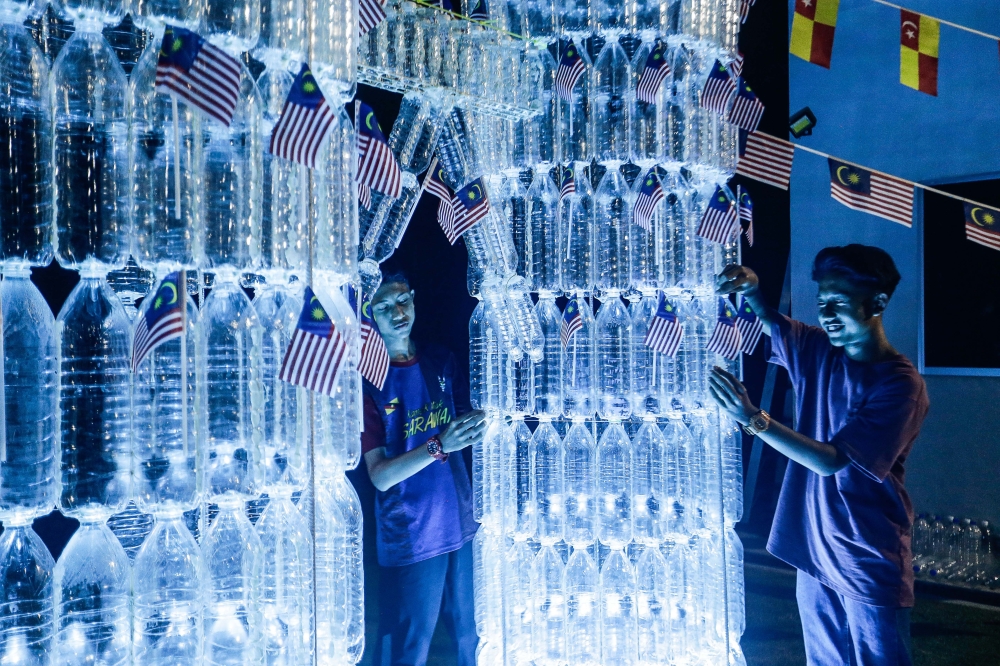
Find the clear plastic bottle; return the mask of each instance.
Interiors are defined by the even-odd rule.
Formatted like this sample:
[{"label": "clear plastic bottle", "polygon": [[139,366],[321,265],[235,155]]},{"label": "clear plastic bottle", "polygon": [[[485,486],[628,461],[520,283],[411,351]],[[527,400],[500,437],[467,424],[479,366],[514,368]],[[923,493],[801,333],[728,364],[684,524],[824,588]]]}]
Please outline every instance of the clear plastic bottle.
[{"label": "clear plastic bottle", "polygon": [[619,422],[611,422],[602,435],[597,450],[597,476],[598,494],[595,501],[598,517],[598,538],[602,544],[617,550],[623,549],[632,539],[633,533],[632,446],[627,434]]},{"label": "clear plastic bottle", "polygon": [[484,301],[480,297],[470,319],[469,328],[469,344],[470,348],[469,367],[470,402],[473,409],[485,409],[487,405],[487,382],[489,357],[486,348],[488,323],[485,313]]},{"label": "clear plastic bottle", "polygon": [[509,310],[499,277],[494,274],[485,278],[481,289],[486,305],[486,314],[489,319],[491,327],[496,334],[500,344],[513,360],[520,360],[523,353],[518,344],[517,329],[514,324],[513,313]]},{"label": "clear plastic bottle", "polygon": [[630,392],[633,414],[639,417],[664,415],[671,407],[671,399],[670,390],[676,370],[676,363],[674,358],[651,348],[645,344],[645,339],[658,306],[658,293],[645,292],[640,300],[633,301],[630,306],[632,338],[632,378]]},{"label": "clear plastic bottle", "polygon": [[670,653],[670,614],[671,610],[668,577],[678,572],[668,572],[667,564],[658,547],[649,547],[644,550],[637,563],[637,583],[636,606],[637,632],[637,663],[641,666],[651,666],[670,661],[672,657]]},{"label": "clear plastic bottle", "polygon": [[597,536],[598,524],[597,506],[598,476],[596,446],[592,435],[585,422],[574,422],[563,441],[565,478],[564,482],[566,527],[565,528],[565,541],[576,548],[585,548],[593,544]]},{"label": "clear plastic bottle", "polygon": [[535,370],[536,366],[528,355],[516,360],[507,355],[505,367],[506,376],[504,382],[506,390],[503,402],[503,411],[509,415],[522,417],[531,413],[534,404]]},{"label": "clear plastic bottle", "polygon": [[597,566],[584,547],[575,548],[565,567],[564,587],[566,598],[566,657],[569,664],[584,666],[595,666],[609,662],[603,662],[601,658],[601,634],[600,578]]},{"label": "clear plastic bottle", "polygon": [[737,154],[738,138],[736,127],[724,122],[717,112],[700,107],[700,93],[716,60],[720,54],[710,49],[682,48],[675,49],[672,72],[674,84],[675,104],[679,111],[671,121],[672,132],[671,143],[672,158],[714,173],[716,178],[723,180],[734,171]]},{"label": "clear plastic bottle", "polygon": [[46,546],[32,528],[30,518],[26,516],[5,518],[4,532],[0,537],[0,578],[3,582],[4,595],[3,604],[0,608],[0,659],[16,664],[44,665],[49,663],[54,634],[53,583],[54,562]]},{"label": "clear plastic bottle", "polygon": [[526,280],[521,275],[513,275],[505,281],[504,286],[505,301],[517,334],[518,348],[527,355],[532,363],[536,363],[542,360],[544,352],[544,339],[540,324],[531,299],[530,290]]},{"label": "clear plastic bottle", "polygon": [[415,176],[407,171],[402,171],[402,190],[399,198],[394,199],[377,192],[372,191],[372,204],[370,209],[359,208],[359,216],[361,244],[359,250],[360,255],[378,262],[384,261],[397,247],[419,201],[421,190]]},{"label": "clear plastic bottle", "polygon": [[533,503],[537,516],[537,523],[536,537],[543,546],[552,546],[564,538],[566,514],[565,509],[564,451],[561,440],[551,421],[543,418],[539,423],[531,439],[531,452],[533,487]]},{"label": "clear plastic bottle", "polygon": [[503,565],[503,536],[485,524],[477,532],[473,542],[475,613],[477,635],[486,642],[502,641],[502,626],[503,622],[502,607],[503,583],[502,579]]},{"label": "clear plastic bottle", "polygon": [[[347,582],[346,527],[342,511],[329,484],[320,484],[317,488],[317,495],[315,503],[315,515],[311,526],[315,534],[315,575],[316,592],[315,629],[318,660],[323,663],[348,663],[346,639],[349,590]],[[299,502],[308,507],[310,500],[306,491]]]},{"label": "clear plastic bottle", "polygon": [[532,277],[529,271],[531,260],[528,255],[533,251],[528,234],[527,205],[527,194],[518,172],[514,170],[505,171],[501,186],[497,192],[497,199],[490,203],[498,208],[499,219],[505,223],[511,234],[511,239],[515,249],[516,259],[515,272],[529,282],[529,292]]},{"label": "clear plastic bottle", "polygon": [[131,211],[129,185],[127,79],[114,52],[101,34],[99,23],[77,24],[77,31],[61,50],[53,65],[49,89],[54,121],[54,212],[57,235],[56,258],[64,268],[78,268],[84,261],[93,260],[114,268],[123,265],[128,257],[131,237]]},{"label": "clear plastic bottle", "polygon": [[[577,49],[579,42],[569,44],[568,48],[578,52],[583,61],[585,69],[573,88],[569,100],[557,96],[558,122],[556,135],[558,142],[560,158],[565,161],[589,161],[594,155],[594,146],[590,137],[591,121],[591,107],[590,103],[591,91],[591,64],[585,49]],[[561,16],[564,22],[571,19],[570,13],[565,13]],[[586,0],[570,0],[570,2],[576,1],[586,6]]]},{"label": "clear plastic bottle", "polygon": [[348,655],[353,663],[360,662],[365,646],[363,527],[362,507],[360,500],[353,486],[342,472],[333,475],[332,486],[335,500],[340,508],[345,522],[344,556],[346,561],[345,582],[348,591],[346,613],[345,643]]},{"label": "clear plastic bottle", "polygon": [[[472,135],[470,112],[458,106],[452,106],[450,110],[440,114],[437,121],[441,124],[437,152],[440,165],[443,169],[445,182],[456,192],[480,175],[479,158],[475,151],[475,145]],[[445,106],[450,102],[446,99]]]},{"label": "clear plastic bottle", "polygon": [[342,2],[338,0],[305,0],[305,15],[310,19],[306,29],[307,38],[310,42],[311,64],[325,94],[347,100],[353,98],[356,90],[359,45],[357,7],[355,3]]},{"label": "clear plastic bottle", "polygon": [[692,457],[695,444],[690,432],[678,413],[675,417],[669,418],[663,428],[663,436],[666,448],[665,463],[665,473],[667,521],[666,529],[670,538],[676,539],[687,534],[694,528],[694,509],[696,500],[689,461]]},{"label": "clear plastic bottle", "polygon": [[[540,113],[524,123],[523,128],[525,139],[525,159],[528,166],[545,165],[546,169],[554,163],[563,159],[559,149],[559,143],[556,136],[558,121],[559,100],[555,90],[555,75],[558,65],[549,49],[529,49],[525,56],[526,71],[522,79],[533,97],[532,106],[539,109]],[[526,5],[529,9],[534,6],[548,5],[551,11],[551,2],[547,0],[526,0]]]},{"label": "clear plastic bottle", "polygon": [[522,417],[514,420],[512,426],[515,455],[512,468],[512,490],[511,499],[514,510],[514,519],[508,527],[508,532],[518,541],[522,542],[535,536],[536,530],[537,511],[533,494],[533,434]]},{"label": "clear plastic bottle", "polygon": [[529,256],[525,256],[526,272],[531,282],[531,289],[541,294],[554,294],[561,289],[561,256],[559,249],[562,245],[559,234],[558,216],[559,194],[546,166],[535,168],[531,185],[526,194],[526,217],[529,230],[526,234],[531,251]]},{"label": "clear plastic bottle", "polygon": [[212,43],[236,57],[244,52],[251,51],[256,45],[261,31],[261,0],[207,0],[203,6],[200,33]]},{"label": "clear plastic bottle", "polygon": [[[660,224],[659,231],[664,238],[662,242],[664,255],[660,260],[661,274],[660,282],[663,288],[682,286],[689,284],[686,279],[689,255],[699,247],[695,240],[697,227],[698,220],[688,213],[694,199],[694,193],[689,184],[678,168],[668,168],[660,171],[661,184],[666,195],[663,207],[659,207],[652,221]],[[690,262],[696,265],[696,256],[690,255]]]},{"label": "clear plastic bottle", "polygon": [[[582,298],[575,299],[583,323],[562,350],[562,371],[563,415],[573,418],[584,419],[594,416],[597,406],[597,365],[595,339],[595,324],[589,304]],[[564,312],[562,320],[566,319]]]},{"label": "clear plastic bottle", "polygon": [[[640,100],[636,93],[629,97],[629,134],[631,141],[631,157],[634,162],[647,168],[657,162],[669,162],[672,158],[669,144],[671,115],[677,113],[676,107],[670,103],[673,81],[669,72],[657,88],[653,103]],[[661,41],[645,40],[633,57],[631,65],[633,78],[637,86],[647,66],[657,67],[662,58],[670,62],[674,59],[671,51],[659,48]],[[635,2],[635,6],[656,7],[662,3],[643,3]],[[652,53],[654,62],[649,62]]]},{"label": "clear plastic bottle", "polygon": [[260,610],[260,595],[262,576],[262,544],[253,526],[247,518],[242,501],[237,497],[229,496],[219,503],[219,511],[205,536],[202,546],[206,575],[206,602],[204,619],[205,665],[259,664],[263,653]]},{"label": "clear plastic bottle", "polygon": [[201,663],[203,645],[202,632],[205,578],[202,556],[197,543],[185,524],[182,512],[177,508],[157,516],[155,527],[143,545],[134,563],[132,583],[134,626],[133,646],[135,662],[150,666],[164,666]]},{"label": "clear plastic bottle", "polygon": [[534,656],[534,663],[540,666],[563,666],[566,662],[566,596],[564,575],[565,567],[563,560],[556,548],[551,545],[544,545],[536,555],[531,568],[532,606],[534,613],[532,628],[531,652]]},{"label": "clear plastic bottle", "polygon": [[562,315],[555,303],[554,295],[541,293],[535,308],[535,313],[541,329],[544,342],[542,359],[535,368],[534,407],[534,414],[540,417],[557,418],[561,415],[563,408],[561,374],[562,348],[560,337]]},{"label": "clear plastic bottle", "polygon": [[628,418],[631,414],[630,387],[632,352],[631,318],[624,304],[616,292],[608,292],[598,312],[595,324],[596,350],[596,373],[598,397],[598,411],[602,418],[615,420]]},{"label": "clear plastic bottle", "polygon": [[706,346],[716,322],[717,297],[713,296],[693,300],[683,309],[684,321],[684,334],[676,358],[678,374],[678,391],[686,409],[694,410],[711,405],[707,381],[708,373],[715,360],[715,353],[707,351]]},{"label": "clear plastic bottle", "polygon": [[216,281],[202,309],[203,323],[206,337],[205,390],[207,405],[206,447],[208,454],[207,493],[212,496],[235,494],[249,499],[255,496],[259,483],[263,438],[261,423],[263,414],[262,355],[263,329],[250,301],[232,276],[217,276]]},{"label": "clear plastic bottle", "polygon": [[50,100],[45,92],[50,70],[43,53],[26,29],[21,24],[28,12],[29,4],[8,2],[0,12],[0,51],[4,54],[0,67],[0,140],[6,148],[0,155],[0,262],[21,261],[37,265],[48,265],[53,255],[51,229],[53,172],[51,158],[52,123]]},{"label": "clear plastic bottle", "polygon": [[504,576],[505,644],[514,664],[530,665],[532,652],[531,644],[533,623],[535,614],[533,603],[532,567],[536,554],[527,540],[516,540],[507,551],[504,561]]},{"label": "clear plastic bottle", "polygon": [[55,646],[53,663],[62,664],[93,663],[121,666],[131,665],[132,637],[130,598],[130,567],[127,555],[113,533],[98,516],[92,514],[84,520],[71,538],[54,569],[55,609]]},{"label": "clear plastic bottle", "polygon": [[577,162],[570,165],[571,175],[575,182],[575,193],[563,195],[559,200],[558,208],[559,242],[558,251],[561,255],[562,271],[562,291],[567,294],[590,292],[596,280],[596,247],[594,209],[594,202],[585,164]]},{"label": "clear plastic bottle", "polygon": [[404,170],[417,174],[424,172],[427,168],[437,143],[439,125],[437,118],[440,101],[427,93],[409,92],[403,96],[398,116],[394,122],[388,141],[393,153]]},{"label": "clear plastic bottle", "polygon": [[645,420],[633,439],[632,490],[632,502],[634,515],[634,537],[636,542],[654,548],[665,539],[667,532],[667,514],[669,510],[666,479],[666,469],[669,464],[666,444],[662,434],[654,420]]},{"label": "clear plastic bottle", "polygon": [[746,628],[745,607],[744,560],[744,548],[738,535],[732,527],[726,527],[724,538],[726,554],[726,600],[728,612],[728,627],[730,635],[730,647],[739,646],[739,640]]},{"label": "clear plastic bottle", "polygon": [[623,550],[613,550],[603,564],[600,577],[601,593],[601,626],[602,630],[601,651],[601,663],[628,666],[635,664],[637,653],[637,622],[635,600],[637,589],[634,569]]},{"label": "clear plastic bottle", "polygon": [[[313,207],[314,247],[313,266],[320,267],[336,284],[344,283],[358,271],[358,249],[359,237],[357,193],[355,178],[356,160],[354,128],[343,105],[338,105],[337,123],[317,157],[317,168],[313,170]],[[398,244],[400,233],[393,242]]]},{"label": "clear plastic bottle", "polygon": [[727,525],[732,525],[740,521],[743,513],[742,450],[742,430],[736,423],[726,418],[722,418],[719,427],[719,438],[721,461],[721,469],[723,492],[725,521]]},{"label": "clear plastic bottle", "polygon": [[[633,75],[628,58],[616,40],[609,38],[594,64],[592,87],[590,91],[592,138],[595,158],[601,161],[622,162],[630,159],[628,113],[634,93]],[[602,0],[597,5],[623,7],[617,0]]]},{"label": "clear plastic bottle", "polygon": [[124,510],[111,516],[107,522],[107,526],[118,540],[130,561],[134,561],[139,551],[146,539],[152,531],[154,524],[153,514],[141,512],[134,501],[130,501]]},{"label": "clear plastic bottle", "polygon": [[307,49],[304,0],[260,0],[260,29],[259,38],[252,52],[253,57],[265,64],[268,69],[291,70],[298,63],[306,60]]},{"label": "clear plastic bottle", "polygon": [[30,270],[23,264],[5,266],[0,284],[0,304],[2,311],[3,407],[5,411],[1,444],[3,448],[0,457],[0,516],[5,521],[23,522],[48,512],[55,503],[57,495],[55,475],[57,467],[56,441],[58,368],[57,364],[58,340],[51,310],[40,293],[30,280]]},{"label": "clear plastic bottle", "polygon": [[199,28],[202,12],[202,3],[192,0],[133,0],[129,5],[129,11],[136,26],[154,34],[152,41],[161,44],[163,27],[167,24],[195,31]]},{"label": "clear plastic bottle", "polygon": [[634,227],[632,221],[632,202],[627,182],[619,170],[611,164],[603,177],[594,196],[594,218],[596,234],[596,288],[603,291],[624,291],[630,287],[630,258],[631,240]]},{"label": "clear plastic bottle", "polygon": [[105,518],[126,506],[130,495],[132,469],[130,383],[130,323],[118,298],[100,275],[85,270],[79,282],[64,304],[57,321],[60,343],[60,397],[59,406],[61,417],[60,458],[61,488],[59,506],[63,512],[76,517],[95,510]]}]

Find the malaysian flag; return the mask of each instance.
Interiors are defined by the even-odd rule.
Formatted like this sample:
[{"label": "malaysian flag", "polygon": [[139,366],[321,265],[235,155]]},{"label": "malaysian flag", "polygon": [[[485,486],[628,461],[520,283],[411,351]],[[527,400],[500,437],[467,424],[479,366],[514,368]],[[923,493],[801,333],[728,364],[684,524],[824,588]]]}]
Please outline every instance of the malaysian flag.
[{"label": "malaysian flag", "polygon": [[572,91],[587,67],[579,50],[571,40],[569,45],[558,66],[555,78],[555,86],[558,96],[568,102],[572,102]]},{"label": "malaysian flag", "polygon": [[228,126],[232,123],[239,97],[241,68],[240,62],[192,31],[168,25],[165,30],[156,68],[155,91],[174,95]]},{"label": "malaysian flag", "polygon": [[716,189],[712,196],[700,221],[696,234],[703,237],[721,244],[726,244],[739,227],[739,222],[736,207],[731,199],[722,187],[717,185]]},{"label": "malaysian flag", "polygon": [[560,329],[560,337],[563,348],[568,347],[571,340],[578,330],[582,328],[583,324],[579,306],[576,297],[569,300],[563,313]]},{"label": "malaysian flag", "polygon": [[789,188],[794,152],[794,146],[791,142],[759,132],[747,132],[740,130],[740,156],[737,167],[736,173],[785,190]]},{"label": "malaysian flag", "polygon": [[741,77],[744,60],[743,52],[738,51],[736,56],[733,61],[729,63],[728,68],[733,77]]},{"label": "malaysian flag", "polygon": [[371,190],[369,186],[363,183],[358,183],[358,205],[366,209],[370,209],[371,205]]},{"label": "malaysian flag", "polygon": [[453,202],[455,194],[445,182],[443,169],[438,164],[436,156],[427,171],[427,180],[424,186],[425,190],[439,199],[437,219],[450,244],[454,245],[459,236],[454,230],[455,218],[455,211]]},{"label": "malaysian flag", "polygon": [[655,351],[672,357],[676,355],[683,335],[683,328],[678,319],[676,306],[666,298],[664,293],[660,292],[657,310],[652,320],[644,340],[644,344]]},{"label": "malaysian flag", "polygon": [[[358,170],[356,180],[363,187],[359,187],[359,201],[365,199],[364,195],[361,191],[365,186],[395,199],[401,195],[401,169],[384,136],[372,108],[358,99],[355,107],[356,112],[355,119],[357,127],[359,157]],[[368,204],[366,208],[370,207],[370,191],[367,196]]]},{"label": "malaysian flag", "polygon": [[721,115],[725,113],[728,102],[736,89],[736,83],[726,68],[720,61],[716,60],[700,94],[700,104],[702,108],[712,110]]},{"label": "malaysian flag", "polygon": [[730,360],[734,360],[739,354],[741,347],[741,336],[736,324],[736,314],[730,302],[725,298],[719,297],[718,312],[716,325],[706,346],[707,350],[720,354]]},{"label": "malaysian flag", "polygon": [[964,203],[966,238],[971,241],[996,250],[1000,250],[1000,210],[995,209],[971,203]]},{"label": "malaysian flag", "polygon": [[763,331],[763,323],[756,314],[746,299],[740,295],[740,305],[737,312],[736,326],[739,331],[741,339],[741,350],[747,354],[753,354],[762,335]]},{"label": "malaysian flag", "polygon": [[478,0],[469,14],[468,18],[476,20],[486,21],[490,19],[489,11],[487,3],[487,0]]},{"label": "malaysian flag", "polygon": [[358,291],[353,285],[347,284],[347,295],[352,311],[358,314],[360,322],[360,334],[361,346],[358,370],[362,376],[380,390],[382,389],[390,366],[390,360],[388,352],[371,312],[371,299],[363,299],[359,309],[358,304]]},{"label": "malaysian flag", "polygon": [[647,172],[634,205],[633,214],[635,223],[648,232],[652,231],[651,221],[657,205],[666,198],[655,166]]},{"label": "malaysian flag", "polygon": [[729,123],[751,132],[755,132],[759,124],[765,109],[763,104],[749,86],[744,79],[738,78],[738,92],[726,119]]},{"label": "malaysian flag", "polygon": [[576,189],[575,182],[575,174],[572,166],[568,166],[559,168],[560,172],[560,192],[559,196],[560,200],[567,195],[575,193]]},{"label": "malaysian flag", "polygon": [[738,188],[737,192],[738,208],[738,215],[749,245],[752,247],[754,242],[753,221],[753,204],[751,199],[749,193],[741,188]]},{"label": "malaysian flag", "polygon": [[293,83],[278,120],[273,129],[270,144],[270,152],[277,156],[303,165],[310,168],[316,168],[316,156],[333,127],[337,114],[327,103],[307,65],[303,63],[300,70]]},{"label": "malaysian flag", "polygon": [[359,0],[358,6],[359,20],[359,35],[363,36],[373,29],[386,18],[383,1],[378,0]]},{"label": "malaysian flag", "polygon": [[466,231],[488,215],[490,211],[489,200],[485,188],[481,179],[476,179],[455,193],[451,203],[454,210],[454,221],[452,227],[452,231],[456,238],[462,235]]},{"label": "malaysian flag", "polygon": [[347,344],[313,290],[306,286],[304,296],[304,304],[297,325],[285,354],[279,374],[279,380],[333,397],[340,367],[347,353]]},{"label": "malaysian flag", "polygon": [[849,208],[869,213],[909,227],[912,225],[913,196],[913,183],[891,176],[881,174],[829,158],[831,197]]},{"label": "malaysian flag", "polygon": [[741,23],[745,23],[747,19],[750,9],[755,3],[756,0],[740,0],[740,11]]},{"label": "malaysian flag", "polygon": [[185,271],[178,271],[169,274],[162,280],[155,294],[143,311],[137,318],[134,329],[131,367],[134,374],[149,353],[158,346],[170,340],[181,337],[184,331],[186,284]]},{"label": "malaysian flag", "polygon": [[636,96],[639,101],[654,105],[656,101],[656,96],[663,82],[671,72],[666,55],[667,46],[665,42],[657,39],[654,47],[647,58],[636,89]]}]

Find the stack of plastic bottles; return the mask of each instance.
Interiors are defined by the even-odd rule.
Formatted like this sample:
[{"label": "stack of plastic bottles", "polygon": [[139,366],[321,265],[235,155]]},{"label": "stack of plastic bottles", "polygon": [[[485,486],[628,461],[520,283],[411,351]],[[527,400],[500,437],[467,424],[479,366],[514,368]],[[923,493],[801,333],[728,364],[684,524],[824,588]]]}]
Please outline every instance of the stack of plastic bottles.
[{"label": "stack of plastic bottles", "polygon": [[1000,561],[997,557],[996,535],[989,521],[960,518],[922,513],[915,520],[913,534],[913,567],[916,576],[940,583],[986,587],[1000,590]]},{"label": "stack of plastic bottles", "polygon": [[[470,321],[470,375],[474,405],[489,412],[490,426],[483,445],[474,449],[475,514],[481,526],[474,543],[477,626],[481,665],[622,666],[657,664],[745,664],[739,643],[744,627],[743,552],[733,527],[742,514],[741,439],[738,428],[719,413],[708,392],[708,372],[716,364],[739,374],[740,364],[706,349],[718,315],[715,275],[740,258],[738,236],[721,245],[695,234],[710,197],[736,169],[737,130],[698,102],[714,61],[733,61],[739,20],[738,2],[678,0],[660,3],[571,2],[560,5],[529,1],[517,4],[520,32],[532,40],[543,74],[538,80],[527,167],[484,177],[494,213],[463,236],[470,255],[470,292],[481,300]],[[456,188],[484,173],[460,170],[466,162],[448,155],[476,155],[473,131],[441,131],[437,153],[448,184]],[[674,306],[684,334],[675,356],[655,351],[644,343],[662,293]],[[651,54],[657,48],[670,67],[652,102],[640,100],[636,90]],[[635,220],[635,204],[650,177],[658,179],[663,192],[647,223]],[[581,59],[583,72],[566,93],[574,58]]]},{"label": "stack of plastic bottles", "polygon": [[[356,281],[358,236],[355,131],[343,107],[356,88],[356,3],[337,0],[284,3],[268,0],[157,1],[65,0],[52,8],[73,34],[51,62],[22,24],[45,6],[23,0],[2,0],[0,75],[0,238],[3,378],[0,417],[0,581],[0,662],[22,664],[351,664],[360,660],[364,645],[361,506],[345,474],[360,458],[359,322],[340,287]],[[157,59],[166,23],[194,30],[237,59],[250,51],[268,67],[258,81],[243,67],[235,118],[229,127],[154,89]],[[349,347],[332,397],[278,380],[280,366],[300,315],[306,281],[334,303],[329,315]],[[306,56],[338,118],[312,170],[268,154],[268,138],[299,65]],[[156,347],[133,368],[133,338],[150,311],[171,299],[183,299],[182,334]],[[31,266],[46,266],[53,258],[80,278],[56,317],[31,280]],[[56,509],[80,523],[56,563],[32,527],[32,521]],[[120,23],[128,10],[145,50],[127,75],[101,31]],[[165,280],[179,270],[186,280]]]}]

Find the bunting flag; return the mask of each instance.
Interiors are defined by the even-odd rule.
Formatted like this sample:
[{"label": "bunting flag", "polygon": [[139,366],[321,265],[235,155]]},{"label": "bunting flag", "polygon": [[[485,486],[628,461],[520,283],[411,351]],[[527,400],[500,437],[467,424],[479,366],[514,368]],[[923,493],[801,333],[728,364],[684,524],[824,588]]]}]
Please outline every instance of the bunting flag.
[{"label": "bunting flag", "polygon": [[736,173],[785,190],[789,189],[790,179],[794,154],[794,143],[759,132],[750,132],[740,131],[739,159]]},{"label": "bunting flag", "polygon": [[665,41],[657,40],[646,61],[637,85],[636,94],[638,100],[648,104],[655,104],[657,94],[663,82],[671,72],[666,53],[667,46]]},{"label": "bunting flag", "polygon": [[733,61],[729,63],[728,68],[731,73],[734,77],[740,77],[742,74],[742,70],[744,62],[744,57],[742,52],[738,51],[736,56]]},{"label": "bunting flag", "polygon": [[567,50],[561,59],[556,72],[555,81],[556,92],[560,98],[568,102],[572,102],[572,91],[585,70],[586,65],[579,50],[571,40]]},{"label": "bunting flag", "polygon": [[371,312],[371,302],[369,298],[363,298],[359,309],[358,300],[359,291],[352,284],[346,284],[347,296],[351,309],[358,314],[360,323],[360,333],[361,347],[358,368],[359,373],[378,389],[382,390],[390,365],[390,358],[386,347]]},{"label": "bunting flag", "polygon": [[741,349],[741,338],[740,331],[736,325],[736,314],[730,302],[725,298],[719,297],[717,321],[711,336],[706,346],[706,350],[720,354],[730,360],[734,360],[738,355]]},{"label": "bunting flag", "polygon": [[575,193],[576,189],[575,184],[575,174],[572,166],[560,167],[560,192],[559,196],[560,200],[567,195]]},{"label": "bunting flag", "polygon": [[755,132],[766,108],[743,78],[738,78],[738,92],[726,118],[727,122],[750,132]]},{"label": "bunting flag", "polygon": [[736,83],[726,68],[720,61],[716,60],[700,94],[700,104],[702,108],[712,110],[721,115],[725,114],[728,103],[736,88]]},{"label": "bunting flag", "polygon": [[379,0],[359,0],[358,4],[359,24],[359,34],[363,37],[385,19],[386,15],[383,2]]},{"label": "bunting flag", "polygon": [[752,247],[754,242],[753,223],[753,204],[750,196],[748,192],[738,187],[737,194],[738,216],[749,245]]},{"label": "bunting flag", "polygon": [[487,0],[477,0],[476,4],[469,14],[468,18],[476,20],[486,21],[490,19],[489,11],[487,3]]},{"label": "bunting flag", "polygon": [[734,203],[721,186],[717,185],[697,228],[696,235],[723,244],[727,243],[739,227],[738,215]]},{"label": "bunting flag", "polygon": [[[355,120],[357,126],[359,161],[356,179],[359,184],[393,198],[397,198],[401,195],[402,180],[401,169],[387,142],[371,107],[357,99]],[[365,207],[370,207],[370,191],[367,197],[368,203]],[[364,197],[359,188],[359,201]]]},{"label": "bunting flag", "polygon": [[971,241],[996,250],[1000,250],[1000,210],[966,202],[964,205],[966,238]]},{"label": "bunting flag", "polygon": [[316,157],[330,132],[336,119],[336,112],[329,106],[307,64],[303,63],[300,70],[293,83],[278,120],[273,129],[270,142],[270,152],[277,156],[312,168],[316,168]]},{"label": "bunting flag", "polygon": [[850,208],[888,219],[908,227],[912,227],[913,193],[913,183],[904,180],[870,171],[832,158],[828,158],[831,188],[831,197]]},{"label": "bunting flag", "polygon": [[163,279],[149,305],[136,319],[134,327],[131,366],[132,372],[135,373],[144,359],[159,345],[182,336],[184,331],[186,288],[186,271],[177,271],[169,274]]},{"label": "bunting flag", "polygon": [[241,62],[190,30],[168,25],[165,30],[157,63],[155,79],[155,92],[175,95],[181,100],[199,109],[228,127],[233,121],[240,93]]},{"label": "bunting flag", "polygon": [[285,354],[279,373],[280,380],[330,396],[334,395],[339,371],[347,350],[347,344],[313,290],[307,286],[304,295],[304,304],[297,325]]},{"label": "bunting flag", "polygon": [[455,193],[451,203],[454,211],[453,233],[458,237],[488,215],[490,211],[489,200],[482,179],[476,179]]},{"label": "bunting flag", "polygon": [[666,298],[664,293],[660,291],[657,310],[651,322],[643,343],[655,351],[673,357],[678,351],[683,335],[683,328],[678,319],[676,306]]},{"label": "bunting flag", "polygon": [[747,354],[753,354],[763,333],[763,323],[756,314],[745,298],[741,295],[739,299],[740,304],[737,313],[736,326],[739,331],[741,340],[741,350]]},{"label": "bunting flag", "polygon": [[453,201],[455,194],[444,181],[443,168],[439,166],[436,155],[427,171],[425,190],[439,199],[437,219],[450,244],[454,245],[459,237],[455,232],[455,210]]},{"label": "bunting flag", "polygon": [[582,318],[576,297],[569,300],[564,311],[560,328],[560,339],[563,347],[566,348],[576,333],[583,325]]},{"label": "bunting flag", "polygon": [[939,38],[940,34],[940,23],[935,19],[906,10],[900,9],[900,80],[902,84],[929,95],[937,96]]},{"label": "bunting flag", "polygon": [[635,223],[648,232],[652,231],[651,221],[657,205],[666,198],[656,168],[652,167],[646,174],[633,208],[633,215]]},{"label": "bunting flag", "polygon": [[802,59],[829,69],[830,65],[839,4],[839,0],[796,0],[790,40],[790,53]]}]

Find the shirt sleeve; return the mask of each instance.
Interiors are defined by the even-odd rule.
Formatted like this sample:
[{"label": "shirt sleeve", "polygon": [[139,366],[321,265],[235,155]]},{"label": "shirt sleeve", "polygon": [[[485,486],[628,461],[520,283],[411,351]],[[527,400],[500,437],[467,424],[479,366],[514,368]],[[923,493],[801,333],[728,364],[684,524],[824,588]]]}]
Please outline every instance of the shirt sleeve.
[{"label": "shirt sleeve", "polygon": [[385,427],[383,421],[379,412],[379,408],[372,397],[366,393],[364,397],[364,429],[361,434],[362,448],[362,455],[377,448],[386,446],[385,431]]},{"label": "shirt sleeve", "polygon": [[896,461],[918,434],[927,410],[927,403],[922,386],[922,380],[906,375],[902,375],[881,385],[848,420],[846,424],[832,437],[831,443],[848,457],[851,462],[874,480],[881,482],[887,477]]},{"label": "shirt sleeve", "polygon": [[821,328],[805,324],[783,315],[779,315],[772,325],[769,341],[770,351],[768,361],[783,366],[788,372],[794,384],[802,376],[805,364],[827,351],[830,345],[827,335]]},{"label": "shirt sleeve", "polygon": [[450,353],[448,362],[452,371],[452,396],[456,412],[456,416],[460,416],[471,411],[470,392],[468,380],[458,364],[455,355]]}]

